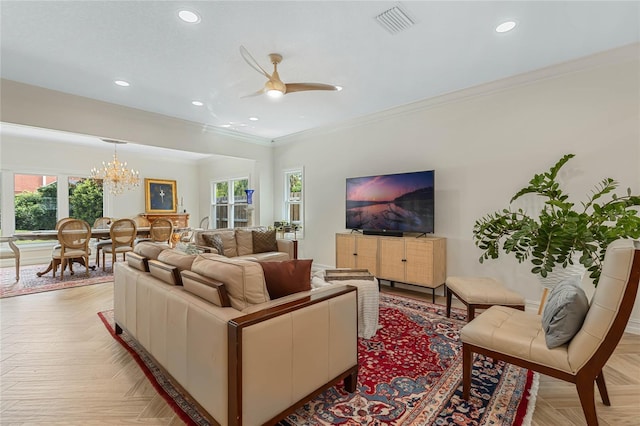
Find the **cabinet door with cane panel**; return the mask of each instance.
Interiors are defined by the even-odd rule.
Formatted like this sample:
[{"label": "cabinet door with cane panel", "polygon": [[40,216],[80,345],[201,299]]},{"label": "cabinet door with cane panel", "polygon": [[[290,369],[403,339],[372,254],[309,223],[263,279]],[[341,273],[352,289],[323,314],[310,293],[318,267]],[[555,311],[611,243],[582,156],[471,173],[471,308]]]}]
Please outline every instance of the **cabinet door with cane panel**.
[{"label": "cabinet door with cane panel", "polygon": [[346,268],[367,269],[373,276],[377,275],[378,269],[377,265],[378,261],[378,241],[377,237],[351,234],[336,234],[336,267],[341,268]]}]

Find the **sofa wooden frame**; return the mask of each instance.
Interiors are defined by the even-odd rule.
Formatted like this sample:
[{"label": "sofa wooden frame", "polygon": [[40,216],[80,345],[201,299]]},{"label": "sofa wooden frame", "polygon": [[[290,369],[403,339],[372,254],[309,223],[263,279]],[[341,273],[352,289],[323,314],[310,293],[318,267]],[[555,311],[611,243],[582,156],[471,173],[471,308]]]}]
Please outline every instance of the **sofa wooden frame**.
[{"label": "sofa wooden frame", "polygon": [[[357,291],[356,287],[350,286],[341,287],[327,290],[319,294],[312,295],[230,320],[228,326],[228,424],[232,426],[239,426],[243,424],[242,411],[243,407],[242,394],[242,333],[245,328],[276,317],[288,314],[295,311],[348,293]],[[349,392],[354,392],[357,386],[358,364],[356,359],[356,364],[346,370],[268,421],[263,424],[275,425],[282,419],[325,390],[344,380],[345,389]],[[176,380],[172,380],[180,392],[188,395],[188,399],[201,409],[211,423],[219,425],[217,421],[207,413],[183,387],[179,386]],[[148,356],[158,365],[166,376],[172,376],[152,355],[147,352]],[[123,333],[123,327],[115,323],[115,334]]]},{"label": "sofa wooden frame", "polygon": [[[312,295],[294,301],[230,320],[228,324],[228,378],[229,382],[228,403],[228,417],[229,425],[243,425],[242,412],[243,408],[242,403],[242,333],[244,328],[278,316],[287,314],[294,311],[347,293],[356,291],[356,287],[348,286],[324,292],[318,295]],[[322,392],[344,379],[345,389],[351,393],[356,391],[358,368],[357,361],[356,364],[297,402],[265,423],[265,425],[275,425],[282,419]]]}]

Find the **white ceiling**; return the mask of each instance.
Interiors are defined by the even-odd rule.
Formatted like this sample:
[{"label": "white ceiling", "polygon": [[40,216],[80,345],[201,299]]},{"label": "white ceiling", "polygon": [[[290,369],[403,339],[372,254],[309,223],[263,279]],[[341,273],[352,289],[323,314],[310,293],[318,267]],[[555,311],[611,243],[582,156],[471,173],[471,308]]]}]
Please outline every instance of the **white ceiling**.
[{"label": "white ceiling", "polygon": [[[514,2],[354,1],[350,2],[324,1],[4,1],[0,2],[1,75],[7,79],[215,126],[232,124],[231,130],[271,139],[340,122],[640,41],[640,11],[638,2],[584,1]],[[267,71],[272,71],[266,54],[276,52],[285,56],[278,69],[284,82],[320,82],[344,86],[342,92],[293,92],[276,101],[264,96],[240,98],[261,88],[266,79],[246,64],[238,51],[243,44]],[[398,4],[417,22],[413,27],[392,36],[373,17]],[[201,23],[188,25],[177,18],[177,12],[185,8],[200,13]],[[512,32],[500,34],[493,31],[497,24],[509,19],[519,23]],[[123,89],[112,82],[117,79],[129,81],[132,86]],[[192,106],[191,100],[202,100],[204,107]],[[259,117],[259,121],[249,121],[249,116]]]}]

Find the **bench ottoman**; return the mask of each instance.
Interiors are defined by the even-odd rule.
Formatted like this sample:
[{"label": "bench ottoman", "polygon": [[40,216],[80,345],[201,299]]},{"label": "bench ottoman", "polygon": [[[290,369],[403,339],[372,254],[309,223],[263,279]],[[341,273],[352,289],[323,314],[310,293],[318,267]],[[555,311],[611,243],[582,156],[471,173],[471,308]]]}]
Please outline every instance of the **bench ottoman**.
[{"label": "bench ottoman", "polygon": [[498,281],[492,278],[484,277],[468,277],[454,276],[446,278],[446,315],[450,318],[451,304],[453,295],[467,307],[467,321],[471,321],[474,318],[476,309],[486,309],[494,305],[498,305],[510,307],[524,311],[525,309],[525,300],[520,294],[506,288]]}]

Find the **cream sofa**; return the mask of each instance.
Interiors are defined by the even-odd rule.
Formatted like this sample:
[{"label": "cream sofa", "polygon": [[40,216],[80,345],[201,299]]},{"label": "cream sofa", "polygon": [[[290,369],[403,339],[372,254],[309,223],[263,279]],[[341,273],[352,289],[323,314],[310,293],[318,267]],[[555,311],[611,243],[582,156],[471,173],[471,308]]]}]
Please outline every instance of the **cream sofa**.
[{"label": "cream sofa", "polygon": [[221,425],[256,425],[275,422],[311,398],[314,394],[343,380],[348,391],[354,392],[357,380],[357,301],[355,287],[334,285],[269,300],[260,263],[212,254],[186,255],[175,250],[156,248],[148,242],[127,255],[127,261],[115,264],[114,303],[116,333],[121,333],[123,329],[140,343],[151,356]]},{"label": "cream sofa", "polygon": [[265,261],[276,261],[294,259],[295,257],[294,241],[285,239],[276,239],[277,251],[272,251],[257,253],[254,252],[253,235],[252,231],[256,230],[265,231],[267,227],[245,227],[247,228],[198,230],[193,231],[192,241],[196,246],[205,247],[213,253],[218,252],[206,242],[205,236],[219,235],[223,241],[224,253],[219,253],[231,258]]}]

